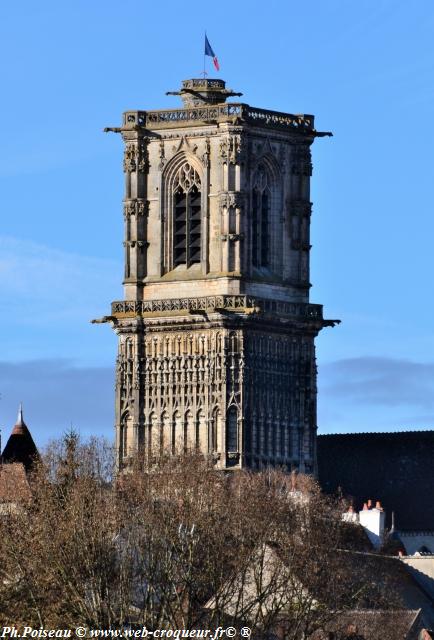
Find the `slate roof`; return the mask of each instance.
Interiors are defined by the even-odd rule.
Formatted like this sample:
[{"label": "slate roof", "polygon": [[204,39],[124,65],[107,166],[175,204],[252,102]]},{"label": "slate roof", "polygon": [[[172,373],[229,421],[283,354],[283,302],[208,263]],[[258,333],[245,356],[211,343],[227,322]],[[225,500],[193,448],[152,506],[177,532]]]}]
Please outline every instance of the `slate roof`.
[{"label": "slate roof", "polygon": [[403,531],[434,531],[434,431],[407,431],[409,432],[318,435],[318,479],[324,491],[328,493],[334,493],[340,488],[345,496],[354,497],[354,507],[359,510],[367,499],[380,500],[386,512],[386,526],[390,527],[392,510],[395,514],[395,529]]},{"label": "slate roof", "polygon": [[26,471],[31,469],[35,460],[39,458],[39,454],[35,444],[28,428],[24,421],[23,417],[22,406],[20,406],[16,423],[8,440],[1,456],[3,463],[17,462],[23,464]]}]

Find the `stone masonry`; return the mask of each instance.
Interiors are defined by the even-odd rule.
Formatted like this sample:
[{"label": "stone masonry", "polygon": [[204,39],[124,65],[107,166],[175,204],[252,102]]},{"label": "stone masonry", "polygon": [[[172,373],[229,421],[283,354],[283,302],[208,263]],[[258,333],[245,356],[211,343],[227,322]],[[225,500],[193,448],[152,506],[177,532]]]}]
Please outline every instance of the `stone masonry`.
[{"label": "stone masonry", "polygon": [[316,368],[314,339],[322,327],[335,324],[322,318],[322,306],[309,303],[310,202],[311,144],[317,136],[331,135],[314,130],[314,116],[286,114],[255,108],[243,103],[225,102],[228,97],[241,95],[227,89],[223,80],[195,79],[184,81],[179,92],[184,106],[169,110],[125,112],[122,127],[106,129],[121,133],[124,142],[125,300],[112,303],[111,321],[120,340],[116,370],[116,441],[119,468],[125,467],[140,449],[151,456],[194,448],[212,457],[217,469],[261,468],[270,465],[314,473],[316,454]]}]

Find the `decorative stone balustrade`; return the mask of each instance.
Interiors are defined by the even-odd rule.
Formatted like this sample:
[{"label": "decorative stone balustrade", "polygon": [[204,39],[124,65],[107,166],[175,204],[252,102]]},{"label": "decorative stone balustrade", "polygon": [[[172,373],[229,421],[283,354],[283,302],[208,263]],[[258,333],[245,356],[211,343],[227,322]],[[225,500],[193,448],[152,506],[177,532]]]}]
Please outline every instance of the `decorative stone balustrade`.
[{"label": "decorative stone balustrade", "polygon": [[329,135],[314,131],[314,116],[303,114],[296,115],[256,108],[242,103],[228,103],[219,105],[203,105],[188,108],[151,111],[129,111],[124,113],[124,127],[140,126],[149,129],[157,129],[175,127],[182,125],[191,126],[200,123],[210,123],[230,121],[237,121],[262,127],[303,132],[315,135]]},{"label": "decorative stone balustrade", "polygon": [[112,303],[112,314],[136,314],[175,311],[206,311],[210,312],[222,310],[242,312],[247,309],[256,309],[260,312],[286,316],[322,320],[322,305],[303,303],[295,303],[261,298],[245,295],[222,295],[218,296],[135,301],[116,301]]}]

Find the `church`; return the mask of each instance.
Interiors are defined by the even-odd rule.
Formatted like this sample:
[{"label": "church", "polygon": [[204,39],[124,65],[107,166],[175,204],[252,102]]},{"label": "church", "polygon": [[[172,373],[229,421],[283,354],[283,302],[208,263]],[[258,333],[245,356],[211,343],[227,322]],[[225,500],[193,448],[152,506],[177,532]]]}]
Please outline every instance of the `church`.
[{"label": "church", "polygon": [[242,95],[227,88],[224,80],[204,78],[184,80],[179,91],[169,93],[182,99],[182,105],[168,110],[126,111],[121,126],[105,129],[121,134],[124,144],[125,199],[123,204],[125,261],[124,300],[112,302],[111,314],[100,321],[110,321],[119,339],[116,372],[116,446],[119,468],[124,468],[140,450],[153,457],[194,449],[212,457],[217,469],[230,470],[274,466],[316,474],[316,365],[314,339],[323,327],[334,326],[337,320],[324,320],[321,305],[309,302],[310,218],[311,146],[315,139],[332,134],[315,130],[313,115],[282,113],[227,100]]}]

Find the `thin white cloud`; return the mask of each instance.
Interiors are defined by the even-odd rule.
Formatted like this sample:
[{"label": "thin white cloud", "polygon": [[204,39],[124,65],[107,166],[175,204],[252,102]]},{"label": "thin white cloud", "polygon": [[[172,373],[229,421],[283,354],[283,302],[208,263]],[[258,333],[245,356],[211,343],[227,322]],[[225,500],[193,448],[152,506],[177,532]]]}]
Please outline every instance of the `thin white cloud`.
[{"label": "thin white cloud", "polygon": [[404,359],[371,356],[340,360],[321,367],[321,392],[327,398],[329,397],[344,403],[363,406],[370,405],[389,407],[412,407],[418,411],[422,409],[425,416],[434,410],[434,362],[420,362]]},{"label": "thin white cloud", "polygon": [[107,313],[110,300],[122,295],[120,286],[122,275],[121,265],[116,261],[84,256],[63,251],[17,238],[0,236],[0,308],[2,313],[7,313],[14,323],[34,326],[40,323],[54,323],[64,319],[91,318],[92,314]]},{"label": "thin white cloud", "polygon": [[19,402],[24,401],[24,417],[38,447],[42,447],[51,439],[60,437],[67,431],[71,424],[85,437],[92,435],[104,435],[111,439],[113,435],[114,411],[114,367],[89,367],[76,365],[73,361],[65,359],[43,359],[18,363],[0,362],[0,386],[2,397],[1,418],[2,438],[4,446],[14,423]]}]

